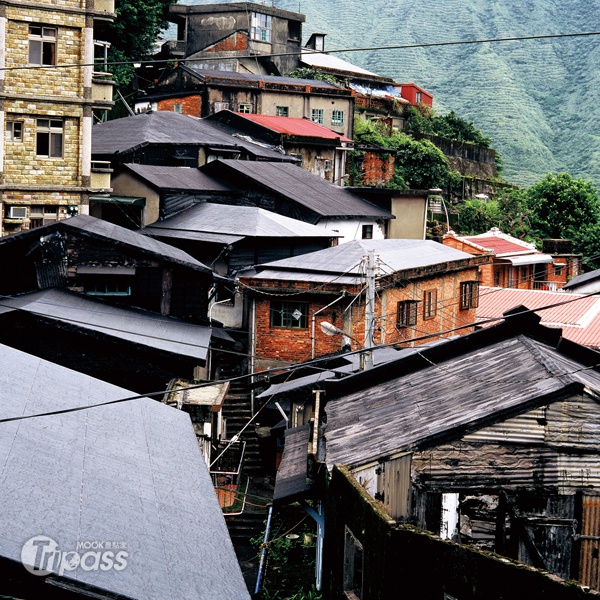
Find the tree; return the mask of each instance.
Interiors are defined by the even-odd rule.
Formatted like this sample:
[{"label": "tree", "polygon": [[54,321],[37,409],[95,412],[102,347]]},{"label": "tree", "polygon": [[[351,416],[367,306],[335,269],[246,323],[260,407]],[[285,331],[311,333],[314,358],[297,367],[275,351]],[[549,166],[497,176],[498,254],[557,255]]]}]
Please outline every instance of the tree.
[{"label": "tree", "polygon": [[528,204],[531,211],[531,224],[538,238],[558,238],[575,239],[579,231],[584,227],[598,223],[600,219],[600,203],[596,192],[592,183],[581,179],[575,179],[568,173],[548,174],[540,181],[527,190]]},{"label": "tree", "polygon": [[460,233],[464,235],[475,235],[486,232],[493,227],[498,227],[502,217],[502,214],[496,201],[485,201],[477,199],[472,199],[464,202],[458,209],[459,214],[458,225],[460,229]]},{"label": "tree", "polygon": [[150,60],[154,52],[154,46],[159,35],[168,25],[167,16],[170,5],[176,3],[176,0],[116,0],[116,10],[117,17],[114,23],[100,22],[95,25],[95,33],[99,39],[110,42],[111,46],[108,53],[109,63],[126,62],[130,64],[110,65],[109,69],[113,74],[118,87],[126,87],[130,85],[135,75],[133,61]]}]

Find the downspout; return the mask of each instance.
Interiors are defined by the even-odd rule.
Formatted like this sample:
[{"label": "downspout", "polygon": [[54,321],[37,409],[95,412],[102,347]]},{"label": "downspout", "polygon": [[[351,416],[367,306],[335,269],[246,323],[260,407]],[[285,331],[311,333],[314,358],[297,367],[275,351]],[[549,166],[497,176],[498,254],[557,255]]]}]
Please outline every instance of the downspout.
[{"label": "downspout", "polygon": [[269,540],[269,536],[273,509],[272,503],[269,507],[269,509],[264,538],[262,546],[261,554],[258,572],[255,589],[254,593],[256,594],[260,591],[260,587],[264,568],[267,549]]},{"label": "downspout", "polygon": [[313,313],[311,321],[312,336],[311,339],[311,358],[313,359],[315,358],[316,342],[316,332],[315,330],[316,316],[342,299],[346,297],[347,293],[344,289],[342,296],[341,296],[333,301],[329,304]]},{"label": "downspout", "polygon": [[[250,372],[252,375],[255,371],[256,341],[256,337],[255,333],[256,329],[256,301],[254,297],[252,298],[251,313],[250,334],[251,338],[250,341]],[[254,407],[255,391],[252,385],[250,403],[251,401],[251,415],[254,415]],[[252,376],[252,384],[254,381],[254,376]]]}]

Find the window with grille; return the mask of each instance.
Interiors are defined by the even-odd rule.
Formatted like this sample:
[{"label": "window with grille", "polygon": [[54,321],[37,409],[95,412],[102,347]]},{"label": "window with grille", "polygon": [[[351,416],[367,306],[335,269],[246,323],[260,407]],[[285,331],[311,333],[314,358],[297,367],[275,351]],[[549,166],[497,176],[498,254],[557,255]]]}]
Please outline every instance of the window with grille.
[{"label": "window with grille", "polygon": [[417,301],[410,300],[406,301],[399,301],[397,304],[397,327],[403,327],[414,326],[417,322],[417,308],[418,304]]},{"label": "window with grille", "polygon": [[311,119],[312,121],[320,124],[324,124],[324,110],[322,109],[312,109],[311,114]]},{"label": "window with grille", "polygon": [[271,42],[272,24],[272,16],[253,12],[251,22],[251,38],[255,40],[266,42]]},{"label": "window with grille", "polygon": [[479,304],[479,285],[478,281],[467,281],[460,284],[460,309],[463,310],[477,308]]},{"label": "window with grille", "polygon": [[340,126],[344,125],[344,111],[340,110],[333,110],[332,113],[332,117],[331,122],[332,126]]},{"label": "window with grille", "polygon": [[270,326],[275,327],[297,329],[306,329],[308,326],[308,303],[300,302],[272,301],[270,307]]},{"label": "window with grille", "polygon": [[56,46],[57,30],[56,28],[34,25],[30,25],[29,30],[29,64],[32,65],[48,66],[56,64]]},{"label": "window with grille", "polygon": [[431,290],[425,290],[423,298],[423,319],[426,320],[431,319],[435,317],[437,313],[437,290],[433,289]]},{"label": "window with grille", "polygon": [[64,124],[62,120],[48,119],[37,119],[36,136],[36,154],[38,157],[53,158],[63,158],[63,152]]}]

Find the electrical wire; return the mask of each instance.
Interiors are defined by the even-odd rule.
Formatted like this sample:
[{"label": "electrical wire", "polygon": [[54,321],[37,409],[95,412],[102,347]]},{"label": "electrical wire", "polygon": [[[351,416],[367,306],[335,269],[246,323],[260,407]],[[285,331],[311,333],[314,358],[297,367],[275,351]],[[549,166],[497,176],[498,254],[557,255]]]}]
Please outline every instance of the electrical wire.
[{"label": "electrical wire", "polygon": [[[346,48],[342,49],[332,49],[325,52],[304,48],[300,51],[261,54],[260,58],[268,58],[314,54],[325,55],[338,53],[365,52],[392,50],[403,50],[424,48],[497,43],[553,39],[559,39],[587,37],[600,35],[600,31],[589,31],[587,32],[580,32],[556,34],[547,34],[466,40],[457,40],[441,42],[420,43],[397,45]],[[199,58],[145,60],[141,59],[131,59],[124,61],[110,61],[102,64],[107,66],[126,65],[156,65],[174,63],[198,62]],[[43,69],[51,69],[97,67],[97,63],[70,63],[62,65],[34,65],[1,67],[0,72],[5,71]],[[201,61],[221,61],[222,57],[203,56]],[[255,59],[255,54],[236,55],[236,59]]]}]

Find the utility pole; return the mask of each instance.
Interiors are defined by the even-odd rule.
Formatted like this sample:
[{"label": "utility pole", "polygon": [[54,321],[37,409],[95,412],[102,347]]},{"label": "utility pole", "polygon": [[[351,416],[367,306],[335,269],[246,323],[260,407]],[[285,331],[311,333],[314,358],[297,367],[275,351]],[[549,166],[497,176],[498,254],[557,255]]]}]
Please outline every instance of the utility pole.
[{"label": "utility pole", "polygon": [[372,352],[374,336],[375,308],[375,269],[374,250],[369,250],[367,255],[366,278],[366,294],[365,317],[365,331],[363,359],[363,367],[365,370],[373,367],[373,352]]}]

